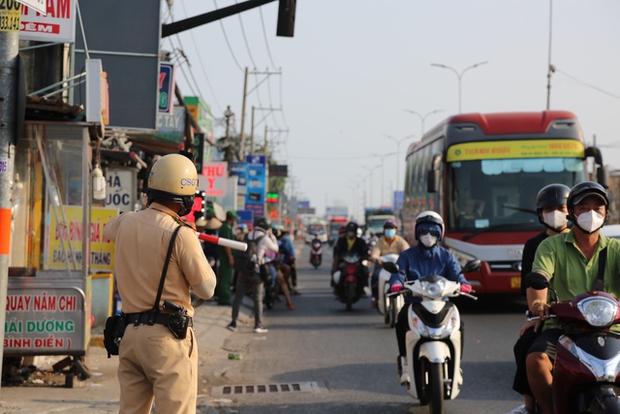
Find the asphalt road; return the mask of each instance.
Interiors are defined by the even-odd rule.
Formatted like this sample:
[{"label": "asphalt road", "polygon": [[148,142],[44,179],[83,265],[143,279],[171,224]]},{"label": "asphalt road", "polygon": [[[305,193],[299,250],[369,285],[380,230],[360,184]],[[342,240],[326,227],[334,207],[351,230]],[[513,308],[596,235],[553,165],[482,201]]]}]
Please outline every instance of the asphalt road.
[{"label": "asphalt road", "polygon": [[[323,265],[317,270],[308,265],[309,248],[299,244],[298,273],[300,295],[293,298],[296,309],[289,312],[282,300],[264,315],[269,332],[265,334],[254,334],[251,320],[224,341],[224,351],[241,354],[242,360],[226,360],[216,368],[216,375],[209,377],[211,400],[210,412],[229,413],[426,413],[429,407],[422,407],[398,384],[395,364],[397,349],[394,331],[383,323],[383,317],[370,307],[370,298],[361,299],[348,313],[344,304],[334,299],[329,283],[330,249],[326,248]],[[463,360],[464,385],[457,399],[446,402],[444,412],[449,413],[504,413],[520,404],[520,396],[511,389],[514,370],[512,348],[524,319],[522,299],[510,296],[458,302],[465,325],[465,348]]]}]

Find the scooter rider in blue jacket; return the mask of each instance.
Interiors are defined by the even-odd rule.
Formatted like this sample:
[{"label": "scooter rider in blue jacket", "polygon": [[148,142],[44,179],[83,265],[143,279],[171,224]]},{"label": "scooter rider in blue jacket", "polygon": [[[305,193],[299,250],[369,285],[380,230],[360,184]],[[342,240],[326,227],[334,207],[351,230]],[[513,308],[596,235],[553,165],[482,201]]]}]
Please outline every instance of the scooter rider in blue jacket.
[{"label": "scooter rider in blue jacket", "polygon": [[[451,252],[438,244],[444,236],[445,228],[442,217],[434,211],[424,211],[417,216],[414,229],[415,237],[418,243],[401,253],[396,263],[405,274],[397,273],[392,274],[389,282],[392,293],[401,292],[405,280],[411,281],[433,274],[442,276],[449,280],[461,282],[461,292],[469,293],[472,289],[462,273],[460,264]],[[410,383],[410,378],[406,368],[407,364],[406,355],[406,334],[409,329],[408,316],[409,303],[420,302],[420,298],[405,296],[405,306],[400,310],[395,328],[399,351],[397,359],[397,364],[401,385],[405,386]]]}]

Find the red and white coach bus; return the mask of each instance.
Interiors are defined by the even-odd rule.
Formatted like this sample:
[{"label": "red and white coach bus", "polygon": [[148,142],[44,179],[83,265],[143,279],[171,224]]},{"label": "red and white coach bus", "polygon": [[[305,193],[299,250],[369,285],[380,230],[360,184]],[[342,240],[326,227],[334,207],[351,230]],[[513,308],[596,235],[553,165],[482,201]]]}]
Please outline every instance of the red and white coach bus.
[{"label": "red and white coach bus", "polygon": [[603,166],[600,151],[593,147],[585,147],[582,133],[576,115],[566,111],[546,111],[529,113],[462,114],[450,117],[425,134],[422,139],[409,147],[406,159],[405,196],[402,214],[404,235],[410,242],[414,242],[413,225],[416,215],[425,210],[435,210],[444,217],[447,232],[442,243],[453,252],[462,264],[471,259],[479,259],[482,263],[480,271],[465,274],[478,293],[517,293],[520,289],[520,274],[522,250],[525,241],[544,230],[535,213],[535,199],[539,190],[547,184],[561,183],[570,187],[579,182],[589,179],[586,159],[593,158],[596,166],[597,181],[607,187],[606,170]]}]

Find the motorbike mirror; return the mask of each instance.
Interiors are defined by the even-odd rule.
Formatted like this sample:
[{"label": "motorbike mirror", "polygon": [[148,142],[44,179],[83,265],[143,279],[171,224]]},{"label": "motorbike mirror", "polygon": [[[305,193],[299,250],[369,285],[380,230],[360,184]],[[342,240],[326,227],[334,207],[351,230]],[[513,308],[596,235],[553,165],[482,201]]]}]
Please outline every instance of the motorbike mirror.
[{"label": "motorbike mirror", "polygon": [[382,268],[391,273],[399,273],[399,267],[396,263],[390,262],[383,262],[382,264]]},{"label": "motorbike mirror", "polygon": [[479,271],[481,266],[481,261],[477,259],[473,260],[469,260],[465,265],[463,269],[465,273],[477,271]]}]

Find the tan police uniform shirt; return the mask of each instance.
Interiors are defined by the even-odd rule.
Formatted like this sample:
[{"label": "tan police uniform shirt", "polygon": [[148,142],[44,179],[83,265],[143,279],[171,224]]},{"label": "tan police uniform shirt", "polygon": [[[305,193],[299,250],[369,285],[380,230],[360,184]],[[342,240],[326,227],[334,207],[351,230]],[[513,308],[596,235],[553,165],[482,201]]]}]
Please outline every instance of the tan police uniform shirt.
[{"label": "tan police uniform shirt", "polygon": [[[179,216],[167,207],[155,202],[146,209],[138,212],[127,212],[113,218],[104,228],[104,236],[115,243],[115,272],[118,289],[122,302],[122,312],[127,313],[137,313],[149,311],[154,305],[168,248],[173,232],[179,225],[175,219],[180,220]],[[191,304],[190,286],[199,284],[215,276],[207,261],[194,229],[184,226],[179,231],[170,259],[160,304],[162,306],[165,299],[185,307],[189,315],[193,317],[194,310]]]}]

